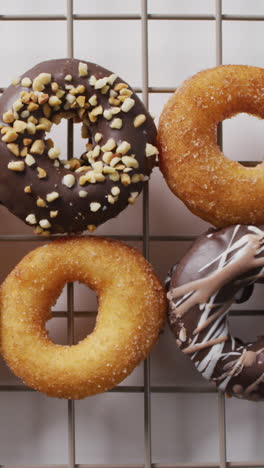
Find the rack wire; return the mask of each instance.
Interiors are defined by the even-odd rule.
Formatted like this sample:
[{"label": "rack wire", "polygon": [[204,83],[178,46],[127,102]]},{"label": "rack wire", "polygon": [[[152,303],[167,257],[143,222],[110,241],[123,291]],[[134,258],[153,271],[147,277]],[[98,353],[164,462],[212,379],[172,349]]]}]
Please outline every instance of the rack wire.
[{"label": "rack wire", "polygon": [[[144,363],[144,384],[141,386],[131,385],[118,386],[109,391],[115,393],[136,393],[144,395],[144,427],[145,449],[144,463],[122,465],[122,468],[242,468],[264,467],[264,462],[228,462],[226,458],[226,437],[225,400],[224,393],[219,393],[212,385],[172,386],[152,386],[150,379],[150,357]],[[152,460],[151,433],[151,397],[153,393],[175,394],[182,393],[218,393],[218,416],[219,452],[218,460],[212,463],[187,463],[159,464]],[[149,14],[147,0],[141,0],[141,14],[73,14],[73,0],[67,0],[67,15],[0,15],[0,21],[62,21],[67,23],[67,52],[69,58],[74,56],[74,21],[91,21],[98,20],[105,21],[118,20],[122,21],[133,20],[141,22],[142,87],[137,87],[135,91],[142,93],[143,102],[148,109],[149,93],[172,93],[176,88],[164,87],[149,87],[148,70],[148,27],[149,21],[161,20],[182,21],[191,20],[210,21],[215,23],[215,39],[216,65],[220,65],[222,61],[222,25],[224,21],[264,21],[264,15],[222,15],[222,0],[215,0],[215,14]],[[149,247],[151,242],[161,241],[172,242],[192,241],[196,238],[190,235],[176,236],[163,235],[159,236],[153,236],[149,234],[149,195],[148,184],[145,184],[143,197],[142,235],[116,235],[110,237],[125,241],[139,241],[143,243],[143,254],[149,260]],[[74,401],[68,400],[68,465],[39,465],[35,468],[117,468],[117,466],[108,464],[101,465],[83,464],[76,464],[75,445],[75,410]],[[55,311],[53,317],[67,317],[67,327],[68,343],[72,345],[74,337],[74,317],[95,316],[96,311],[82,311],[74,312],[74,284],[67,284],[67,311]],[[0,242],[36,242],[47,241],[46,237],[27,235],[0,235]],[[0,392],[33,392],[33,390],[21,384],[7,385],[0,384]],[[73,151],[73,128],[72,123],[68,121],[67,140],[68,159],[72,157]],[[233,315],[262,315],[261,310],[238,310],[232,311]],[[0,465],[0,468],[19,468],[14,466]],[[1,93],[5,88],[0,88]],[[222,139],[220,134],[220,145]],[[33,468],[28,466],[23,468]]]}]

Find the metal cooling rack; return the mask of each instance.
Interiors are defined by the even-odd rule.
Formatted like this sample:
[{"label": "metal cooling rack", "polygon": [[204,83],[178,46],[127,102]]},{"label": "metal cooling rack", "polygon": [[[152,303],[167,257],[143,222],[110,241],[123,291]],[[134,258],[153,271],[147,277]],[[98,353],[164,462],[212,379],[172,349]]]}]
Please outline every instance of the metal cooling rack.
[{"label": "metal cooling rack", "polygon": [[[139,393],[144,394],[144,423],[145,455],[143,464],[134,464],[118,465],[121,468],[257,468],[263,468],[264,462],[228,462],[226,456],[225,395],[217,391],[211,386],[151,386],[150,377],[150,357],[144,363],[144,386],[117,386],[110,392],[121,393]],[[187,463],[159,464],[152,460],[151,439],[151,393],[218,393],[218,419],[219,453],[218,460],[212,463]],[[67,0],[67,15],[0,15],[0,21],[67,21],[67,53],[69,58],[74,56],[74,21],[113,20],[119,20],[123,21],[130,20],[140,21],[141,27],[142,86],[135,91],[142,93],[142,100],[147,108],[149,93],[173,93],[176,88],[164,87],[150,87],[148,76],[149,71],[148,62],[148,21],[163,20],[189,20],[210,21],[215,23],[215,39],[216,65],[220,65],[222,61],[222,27],[223,21],[264,21],[264,15],[222,15],[222,0],[215,0],[215,14],[149,14],[147,0],[141,0],[141,14],[91,14],[73,14],[73,0]],[[195,237],[190,235],[182,236],[149,236],[149,195],[148,184],[145,184],[143,195],[143,206],[142,235],[110,236],[113,238],[125,241],[139,241],[143,243],[143,252],[145,257],[149,259],[149,248],[150,242],[160,241],[169,242],[193,241]],[[21,465],[0,465],[0,468],[117,468],[117,465],[113,465],[76,464],[75,447],[75,405],[73,400],[68,400],[68,465],[38,465],[22,467]],[[73,344],[74,328],[74,316],[81,317],[95,315],[95,311],[74,312],[74,284],[67,284],[67,311],[57,311],[52,314],[56,317],[67,317],[67,325],[68,343]],[[46,237],[27,235],[0,235],[0,242],[35,241],[47,241]],[[33,390],[23,385],[0,385],[0,392],[33,392]],[[68,159],[73,156],[73,128],[72,123],[68,122],[67,139]],[[234,310],[233,315],[262,315],[260,310]],[[252,162],[244,162],[245,165],[252,165]],[[220,134],[219,139],[220,145],[222,139]],[[0,93],[5,89],[0,87]]]}]

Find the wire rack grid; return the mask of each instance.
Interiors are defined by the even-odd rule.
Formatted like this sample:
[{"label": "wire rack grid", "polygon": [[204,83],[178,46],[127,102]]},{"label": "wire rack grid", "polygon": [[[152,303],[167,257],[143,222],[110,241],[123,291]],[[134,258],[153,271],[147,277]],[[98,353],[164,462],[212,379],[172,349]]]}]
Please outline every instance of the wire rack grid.
[{"label": "wire rack grid", "polygon": [[[149,14],[148,9],[148,0],[141,0],[141,14],[106,14],[102,15],[74,14],[73,0],[67,0],[67,15],[0,15],[0,21],[67,21],[67,53],[69,57],[74,57],[74,21],[113,20],[119,20],[123,21],[130,20],[140,21],[141,25],[142,86],[135,89],[142,94],[142,99],[147,108],[150,93],[168,93],[173,92],[175,88],[165,87],[150,87],[148,76],[149,72],[148,59],[148,27],[149,21],[162,20],[201,20],[215,22],[215,47],[216,65],[220,65],[222,61],[222,27],[223,21],[264,21],[264,15],[222,15],[222,0],[215,0],[215,14]],[[218,459],[212,463],[199,463],[183,464],[178,462],[168,465],[156,463],[152,460],[151,433],[151,393],[217,393],[212,386],[152,386],[150,376],[150,357],[144,363],[144,385],[140,386],[133,385],[118,386],[110,392],[123,393],[133,393],[144,394],[144,423],[145,455],[142,464],[132,464],[122,465],[122,468],[242,468],[264,467],[264,463],[250,461],[246,462],[227,462],[226,453],[225,395],[218,393],[218,424],[219,454]],[[125,241],[139,241],[143,243],[143,254],[149,260],[149,250],[150,242],[161,241],[192,241],[195,237],[191,235],[178,236],[174,235],[150,236],[149,231],[149,195],[148,184],[145,184],[143,197],[142,235],[115,235],[111,237]],[[76,464],[75,444],[76,440],[75,421],[75,406],[74,401],[68,400],[68,465],[45,465],[45,468],[116,468],[116,465],[108,465]],[[74,316],[95,315],[95,311],[83,312],[74,312],[74,284],[67,284],[67,311],[57,311],[52,314],[56,317],[67,317],[67,327],[68,343],[72,345],[74,338]],[[0,241],[4,242],[9,241],[47,241],[46,237],[27,235],[18,235],[0,235]],[[21,384],[15,385],[6,385],[0,384],[0,392],[32,392],[33,390]],[[67,138],[68,159],[73,156],[73,128],[72,123],[68,121]],[[235,315],[262,314],[259,310],[232,311]],[[16,468],[20,466],[0,465],[1,468]],[[220,128],[219,137],[219,144],[221,145],[222,137]],[[44,468],[41,464],[33,468]],[[1,93],[4,88],[0,88]]]}]

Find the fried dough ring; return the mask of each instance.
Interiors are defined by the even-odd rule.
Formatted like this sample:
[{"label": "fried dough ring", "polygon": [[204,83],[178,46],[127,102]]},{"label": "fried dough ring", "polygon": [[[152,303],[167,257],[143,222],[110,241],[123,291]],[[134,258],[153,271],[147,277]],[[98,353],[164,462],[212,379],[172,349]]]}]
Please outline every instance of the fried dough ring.
[{"label": "fried dough ring", "polygon": [[233,224],[264,224],[264,162],[255,167],[243,167],[240,163],[228,159],[221,151],[217,144],[217,124],[225,119],[242,112],[264,119],[264,69],[255,67],[238,65],[225,65],[200,72],[188,80],[178,89],[165,106],[160,119],[158,137],[160,149],[160,168],[172,192],[179,197],[194,214],[218,227],[223,227]]},{"label": "fried dough ring", "polygon": [[[123,380],[148,353],[157,339],[165,316],[166,302],[164,290],[149,264],[140,253],[122,243],[100,238],[72,238],[56,241],[38,248],[26,255],[5,280],[1,288],[1,350],[4,358],[14,373],[18,376],[30,387],[54,397],[79,399],[105,391],[113,387]],[[65,282],[80,281],[95,290],[98,295],[98,315],[94,331],[78,344],[71,346],[58,345],[49,340],[44,323],[51,317],[50,310],[60,294]]]}]

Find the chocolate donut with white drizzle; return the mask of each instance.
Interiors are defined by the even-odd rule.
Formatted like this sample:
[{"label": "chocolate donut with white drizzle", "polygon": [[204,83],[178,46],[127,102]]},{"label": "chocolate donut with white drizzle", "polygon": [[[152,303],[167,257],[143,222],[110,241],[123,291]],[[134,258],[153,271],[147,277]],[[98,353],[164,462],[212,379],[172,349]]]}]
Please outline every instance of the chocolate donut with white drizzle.
[{"label": "chocolate donut with white drizzle", "polygon": [[253,226],[237,225],[220,230],[211,229],[196,240],[191,248],[183,258],[171,271],[166,281],[168,290],[169,308],[168,319],[171,328],[176,337],[177,344],[184,353],[188,354],[199,372],[207,379],[215,383],[219,390],[223,391],[230,395],[254,401],[264,399],[264,337],[260,335],[255,342],[245,343],[231,335],[228,324],[228,312],[234,302],[243,302],[248,299],[253,290],[254,284],[263,280],[264,274],[264,226]]},{"label": "chocolate donut with white drizzle", "polygon": [[[138,196],[154,165],[158,151],[155,146],[156,130],[153,120],[133,90],[117,75],[96,64],[75,59],[60,59],[42,62],[26,72],[10,86],[6,89],[0,99],[0,202],[14,214],[33,227],[37,234],[81,232],[86,229],[92,231],[99,225],[116,216],[129,204],[133,204]],[[59,158],[60,151],[47,136],[53,124],[59,124],[62,118],[71,119],[75,123],[82,123],[82,136],[86,141],[86,150],[81,157],[66,161]]]}]

